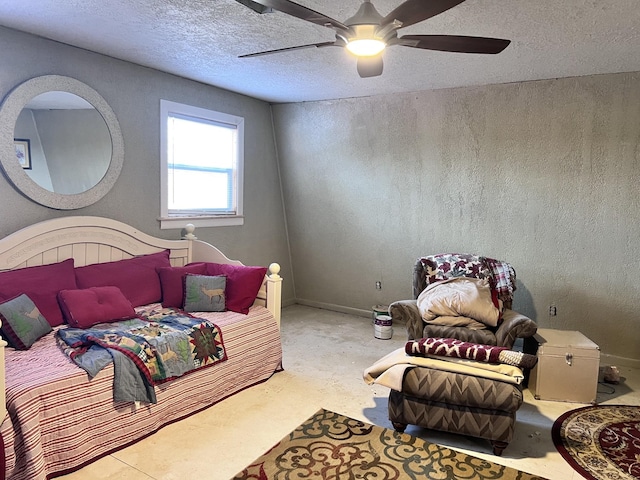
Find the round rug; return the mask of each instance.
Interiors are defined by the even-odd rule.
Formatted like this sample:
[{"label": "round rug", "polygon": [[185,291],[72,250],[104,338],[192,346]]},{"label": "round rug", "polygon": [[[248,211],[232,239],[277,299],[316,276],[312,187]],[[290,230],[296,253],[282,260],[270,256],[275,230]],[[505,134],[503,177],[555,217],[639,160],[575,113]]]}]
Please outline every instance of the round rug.
[{"label": "round rug", "polygon": [[561,455],[575,470],[588,479],[597,480],[640,480],[640,406],[602,405],[582,407],[565,413],[554,422],[552,429],[552,437],[554,444]]}]

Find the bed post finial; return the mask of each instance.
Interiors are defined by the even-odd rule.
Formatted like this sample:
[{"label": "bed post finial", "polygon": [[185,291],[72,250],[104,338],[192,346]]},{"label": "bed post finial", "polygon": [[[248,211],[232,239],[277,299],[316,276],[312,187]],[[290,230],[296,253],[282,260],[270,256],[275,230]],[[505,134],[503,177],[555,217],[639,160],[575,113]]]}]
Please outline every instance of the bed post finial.
[{"label": "bed post finial", "polygon": [[276,319],[278,326],[280,329],[281,311],[282,279],[279,275],[280,267],[279,263],[271,263],[268,268],[270,273],[268,274],[266,279],[267,285],[267,291],[266,306]]},{"label": "bed post finial", "polygon": [[191,240],[196,240],[197,238],[194,234],[195,229],[195,225],[190,223],[186,225],[185,226],[185,235],[181,238]]},{"label": "bed post finial", "polygon": [[268,268],[270,273],[269,277],[273,279],[277,279],[280,278],[279,273],[281,266],[277,263],[271,263]]}]

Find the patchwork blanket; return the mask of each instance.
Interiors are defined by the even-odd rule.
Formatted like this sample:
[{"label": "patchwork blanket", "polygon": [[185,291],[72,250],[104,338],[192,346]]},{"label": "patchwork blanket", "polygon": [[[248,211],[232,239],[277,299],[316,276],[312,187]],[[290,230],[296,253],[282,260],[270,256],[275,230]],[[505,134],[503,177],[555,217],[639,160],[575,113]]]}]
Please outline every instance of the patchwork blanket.
[{"label": "patchwork blanket", "polygon": [[214,323],[187,314],[177,309],[139,310],[139,318],[110,323],[99,324],[89,329],[65,328],[57,331],[58,343],[63,351],[92,377],[108,364],[114,361],[114,398],[118,401],[143,401],[155,403],[154,386],[171,380],[196,369],[207,367],[227,359],[220,329]]}]

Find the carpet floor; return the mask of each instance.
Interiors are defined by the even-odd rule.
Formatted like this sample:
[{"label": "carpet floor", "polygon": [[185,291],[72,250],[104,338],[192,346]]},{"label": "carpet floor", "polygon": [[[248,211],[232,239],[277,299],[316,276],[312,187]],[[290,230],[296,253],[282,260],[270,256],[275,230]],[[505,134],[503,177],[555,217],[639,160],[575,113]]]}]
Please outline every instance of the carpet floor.
[{"label": "carpet floor", "polygon": [[[239,393],[183,421],[170,425],[141,441],[101,459],[74,473],[60,478],[66,480],[181,480],[185,478],[196,478],[204,480],[227,480],[239,472],[322,407],[364,422],[392,429],[387,412],[389,389],[376,385],[366,385],[362,378],[363,370],[387,353],[406,344],[406,334],[402,325],[394,325],[392,339],[384,340],[374,338],[371,319],[298,305],[283,308],[282,327],[284,371],[276,374],[268,381]],[[454,450],[553,480],[583,480],[582,476],[567,463],[554,446],[551,437],[551,427],[555,419],[567,411],[584,406],[580,404],[535,400],[529,389],[524,390],[524,405],[518,410],[513,440],[500,457],[493,456],[489,441],[409,426],[406,433]],[[599,386],[598,404],[640,404],[640,369],[619,366],[624,381],[613,387]]]},{"label": "carpet floor", "polygon": [[552,438],[557,449],[570,465],[589,480],[640,480],[640,407],[623,405],[601,405],[579,408],[565,413],[556,420],[552,428]]},{"label": "carpet floor", "polygon": [[297,478],[324,480],[370,479],[385,480],[439,480],[449,478],[472,480],[545,480],[539,477],[440,446],[410,435],[356,420],[321,408],[312,416],[236,476],[232,480],[281,480]]}]

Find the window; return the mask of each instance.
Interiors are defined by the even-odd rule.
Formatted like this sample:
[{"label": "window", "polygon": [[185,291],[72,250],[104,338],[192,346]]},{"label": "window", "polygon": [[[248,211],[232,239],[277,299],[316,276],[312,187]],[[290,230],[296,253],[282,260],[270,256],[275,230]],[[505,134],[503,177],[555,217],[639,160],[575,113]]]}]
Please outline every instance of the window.
[{"label": "window", "polygon": [[244,118],[187,105],[161,100],[161,228],[183,228],[186,223],[202,226],[243,225],[242,202],[244,136]]}]

